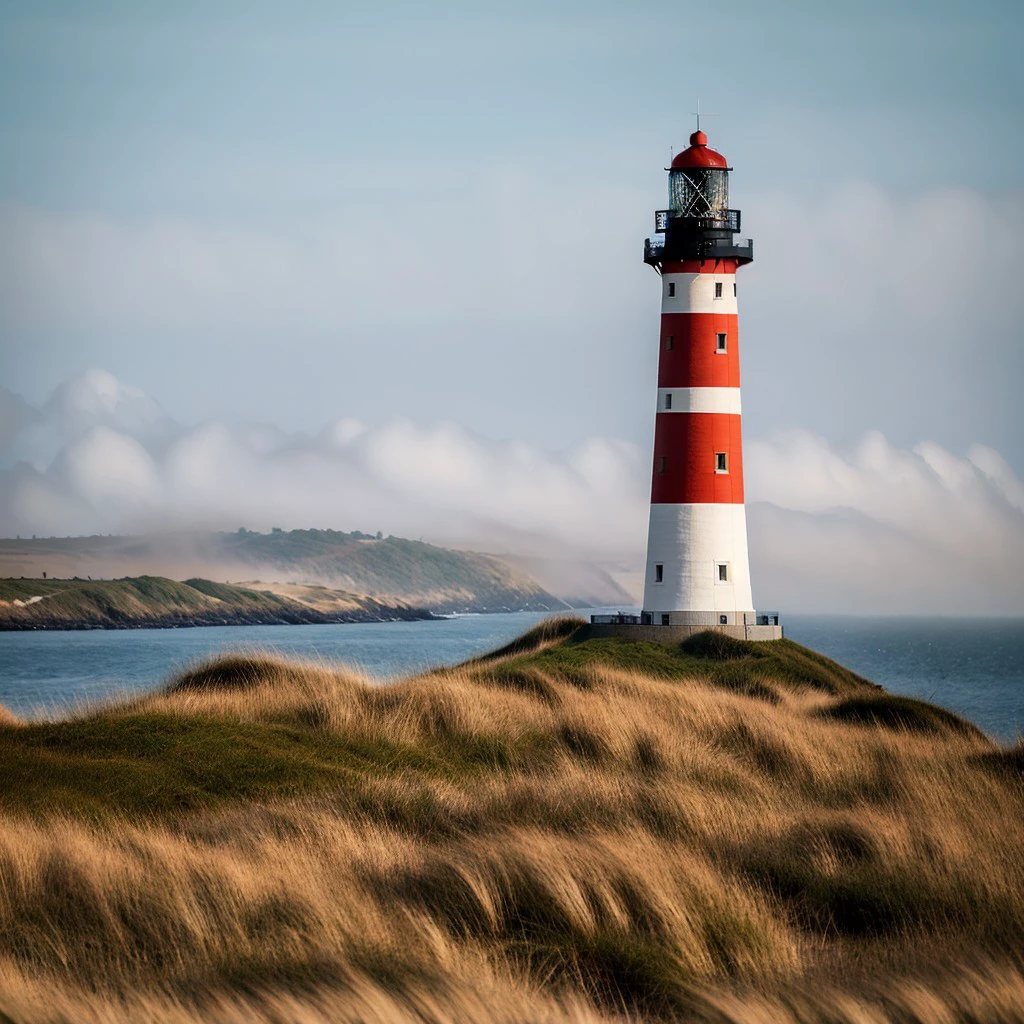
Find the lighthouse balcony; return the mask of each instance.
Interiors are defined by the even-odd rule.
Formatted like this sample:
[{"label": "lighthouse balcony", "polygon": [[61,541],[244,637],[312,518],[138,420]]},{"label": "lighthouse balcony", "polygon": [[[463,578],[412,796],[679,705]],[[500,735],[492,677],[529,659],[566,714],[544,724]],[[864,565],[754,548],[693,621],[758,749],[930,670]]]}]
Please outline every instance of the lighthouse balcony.
[{"label": "lighthouse balcony", "polygon": [[702,216],[690,216],[686,218],[687,226],[692,226],[702,230],[728,231],[736,235],[741,229],[741,210],[723,210],[721,214]]},{"label": "lighthouse balcony", "polygon": [[618,613],[614,614],[592,615],[584,636],[591,639],[613,637],[640,642],[676,644],[700,633],[711,632],[742,640],[761,642],[782,639],[785,632],[777,612],[738,612],[723,614],[716,612],[643,612],[639,615]]},{"label": "lighthouse balcony", "polygon": [[608,625],[637,625],[641,624],[641,616],[637,614],[629,614],[620,612],[611,614],[591,614],[591,624]]},{"label": "lighthouse balcony", "polygon": [[656,268],[667,258],[683,260],[692,259],[735,259],[742,264],[753,261],[753,239],[726,239],[716,238],[706,239],[697,237],[682,241],[674,240],[668,257],[666,257],[667,242],[662,238],[646,239],[644,246],[644,262]]},{"label": "lighthouse balcony", "polygon": [[736,209],[727,209],[709,212],[705,206],[705,211],[701,213],[692,212],[682,213],[675,210],[659,210],[655,212],[655,232],[660,234],[665,232],[672,221],[674,228],[681,228],[686,231],[701,230],[727,231],[733,234],[739,233],[741,229],[741,211]]},{"label": "lighthouse balcony", "polygon": [[653,241],[647,238],[644,244],[644,262],[650,265],[658,265],[662,260],[665,246],[663,239],[657,239]]}]

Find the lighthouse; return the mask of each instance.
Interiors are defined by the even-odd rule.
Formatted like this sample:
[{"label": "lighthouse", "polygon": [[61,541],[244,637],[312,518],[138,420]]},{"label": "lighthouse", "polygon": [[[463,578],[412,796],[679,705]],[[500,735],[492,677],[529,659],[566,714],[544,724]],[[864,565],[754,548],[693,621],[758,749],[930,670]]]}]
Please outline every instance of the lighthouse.
[{"label": "lighthouse", "polygon": [[767,640],[783,636],[777,613],[754,611],[749,567],[743,480],[737,270],[753,260],[753,241],[736,237],[741,229],[741,211],[729,208],[729,167],[726,158],[708,146],[706,134],[697,128],[688,147],[673,158],[669,172],[669,207],[655,213],[655,238],[645,241],[644,261],[660,274],[662,295],[650,513],[642,613],[639,617],[619,615],[593,618],[599,632],[671,639],[709,629],[748,639]]},{"label": "lighthouse", "polygon": [[645,242],[644,261],[659,271],[662,293],[653,469],[642,624],[704,628],[711,627],[755,639],[780,635],[777,613],[757,615],[753,606],[749,567],[743,481],[737,269],[753,261],[753,241],[735,238],[741,228],[741,211],[729,208],[729,167],[726,158],[708,146],[704,131],[693,132],[689,146],[673,158],[669,171],[669,207],[655,213],[655,230],[663,237]]}]

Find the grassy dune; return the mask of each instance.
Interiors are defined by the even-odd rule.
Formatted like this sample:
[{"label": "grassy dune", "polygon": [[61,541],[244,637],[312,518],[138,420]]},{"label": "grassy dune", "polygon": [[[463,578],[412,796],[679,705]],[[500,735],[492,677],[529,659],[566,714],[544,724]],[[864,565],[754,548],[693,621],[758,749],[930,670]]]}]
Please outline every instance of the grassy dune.
[{"label": "grassy dune", "polygon": [[755,646],[706,634],[674,649],[612,640],[579,642],[574,620],[551,622],[494,655],[383,687],[344,671],[264,657],[228,657],[196,667],[154,695],[114,703],[46,724],[0,717],[0,1009],[15,1021],[608,1021],[682,1018],[703,1021],[1002,1021],[1022,1019],[1024,907],[1022,748],[1001,749],[970,724],[939,708],[892,695],[789,640]]}]

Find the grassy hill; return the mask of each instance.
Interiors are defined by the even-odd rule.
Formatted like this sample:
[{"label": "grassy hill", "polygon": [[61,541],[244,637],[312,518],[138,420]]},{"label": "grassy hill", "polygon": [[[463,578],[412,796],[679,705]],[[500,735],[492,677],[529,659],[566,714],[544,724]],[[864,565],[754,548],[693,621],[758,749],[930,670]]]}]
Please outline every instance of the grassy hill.
[{"label": "grassy hill", "polygon": [[1024,801],[1022,748],[1001,749],[969,723],[933,705],[894,696],[790,640],[754,645],[706,633],[675,647],[589,639],[579,621],[556,619],[494,655],[383,687],[340,668],[234,655],[196,666],[155,692],[45,723],[0,724],[0,1011],[17,1021],[578,1021],[1011,1021],[1023,1005],[1024,866],[1018,848]]},{"label": "grassy hill", "polygon": [[[242,530],[235,533],[207,533],[156,535],[148,537],[98,537],[0,540],[0,576],[110,577],[148,574],[179,578],[197,576],[234,580],[259,579],[317,584],[369,597],[384,603],[427,607],[437,612],[530,610],[547,611],[564,609],[566,604],[546,591],[525,571],[490,555],[451,550],[416,541],[331,530],[275,531],[265,534]],[[602,593],[616,595],[616,584],[608,577]],[[622,592],[615,600],[629,601],[629,596]],[[600,590],[601,580],[594,580],[591,588]]]},{"label": "grassy hill", "polygon": [[439,611],[500,611],[513,609],[554,610],[565,606],[523,573],[517,573],[493,556],[442,548],[419,541],[390,537],[378,539],[364,535],[328,530],[297,530],[266,534],[223,534],[216,540],[216,554],[237,563],[257,567],[265,566],[281,570],[288,577],[327,579],[335,586],[388,599],[410,599]]},{"label": "grassy hill", "polygon": [[73,580],[0,580],[0,630],[168,627],[257,624],[287,624],[374,621],[428,617],[426,612],[400,604],[390,606],[369,598],[319,587],[288,587],[261,589],[217,583],[199,578],[181,582],[159,577],[144,576],[110,581]]}]

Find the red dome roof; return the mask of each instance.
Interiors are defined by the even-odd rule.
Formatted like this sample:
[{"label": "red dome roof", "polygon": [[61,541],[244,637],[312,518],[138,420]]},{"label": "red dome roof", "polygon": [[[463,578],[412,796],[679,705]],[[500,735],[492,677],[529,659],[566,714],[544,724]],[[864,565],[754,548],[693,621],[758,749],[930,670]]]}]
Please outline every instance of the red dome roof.
[{"label": "red dome roof", "polygon": [[717,168],[728,169],[727,161],[721,154],[707,147],[707,136],[703,132],[698,130],[690,136],[690,146],[675,156],[671,164],[672,169],[687,168]]}]

